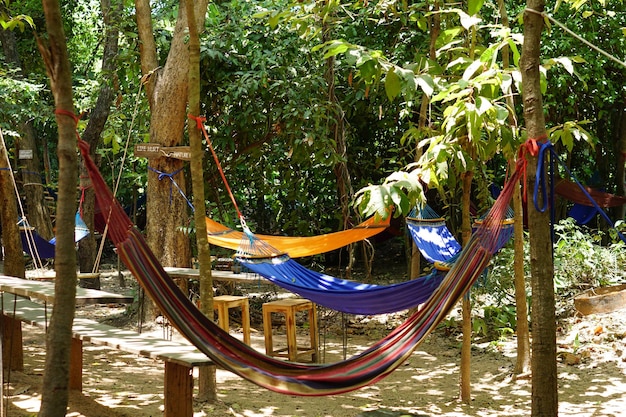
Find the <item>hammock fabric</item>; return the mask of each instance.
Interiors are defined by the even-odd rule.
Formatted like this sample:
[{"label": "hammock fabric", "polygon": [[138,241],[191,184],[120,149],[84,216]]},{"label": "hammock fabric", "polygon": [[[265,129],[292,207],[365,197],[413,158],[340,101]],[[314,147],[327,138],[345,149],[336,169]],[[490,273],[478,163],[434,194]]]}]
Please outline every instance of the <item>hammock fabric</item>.
[{"label": "hammock fabric", "polygon": [[109,237],[118,249],[119,256],[163,313],[188,340],[220,366],[258,385],[283,394],[307,396],[333,395],[355,390],[381,380],[404,362],[424,339],[446,316],[456,303],[471,287],[488,264],[495,251],[503,217],[509,200],[521,175],[521,162],[486,219],[463,250],[457,262],[438,287],[424,304],[422,309],[412,315],[389,335],[361,353],[341,362],[321,365],[293,363],[264,355],[230,335],[202,314],[178,287],[163,269],[143,238],[113,196],[89,155],[89,145],[83,141],[78,142],[89,174],[96,190],[97,203],[105,213],[110,213]]},{"label": "hammock fabric", "polygon": [[[48,241],[38,234],[33,228],[28,225],[26,220],[24,218],[19,224],[23,250],[30,255],[42,259],[51,259],[55,257],[56,236]],[[89,235],[89,230],[77,211],[75,218],[75,242],[77,242]]]},{"label": "hammock fabric", "polygon": [[[371,237],[385,230],[390,224],[390,215],[384,220],[374,216],[350,229],[342,231],[309,237],[294,237],[266,235],[255,235],[260,239],[268,243],[279,251],[286,253],[292,258],[310,256],[331,251]],[[222,247],[237,250],[244,236],[243,232],[234,230],[207,217],[206,222],[208,238],[209,243]]]},{"label": "hammock fabric", "polygon": [[439,271],[435,271],[425,277],[384,286],[380,285],[362,283],[338,278],[332,276],[307,269],[294,260],[285,255],[257,258],[237,257],[237,261],[252,271],[264,277],[279,286],[321,305],[337,311],[353,314],[375,315],[405,310],[416,306],[426,301],[431,294],[438,288],[445,274]]},{"label": "hammock fabric", "polygon": [[[408,216],[406,219],[408,229],[413,241],[426,260],[434,264],[437,269],[448,271],[461,250],[461,246],[449,230],[446,224],[445,219],[441,217],[428,205],[424,205],[420,210],[415,210],[413,216]],[[510,239],[513,235],[514,225],[512,218],[514,213],[509,206],[506,213],[506,220],[503,220],[503,228],[499,238],[497,250],[499,251]],[[484,217],[475,221],[473,229],[476,230]]]},{"label": "hammock fabric", "polygon": [[[581,205],[588,206],[592,206],[594,205],[581,189],[577,182],[564,179],[559,179],[556,183],[554,189],[555,193],[568,200]],[[626,196],[621,196],[604,192],[588,187],[584,187],[585,189],[597,204],[600,208],[616,207],[626,204]]]},{"label": "hammock fabric", "polygon": [[416,216],[408,216],[406,219],[408,229],[413,241],[426,260],[432,263],[439,262],[444,262],[449,260],[461,251],[461,246],[446,225],[445,219],[437,215],[435,211],[427,205],[416,211]]}]

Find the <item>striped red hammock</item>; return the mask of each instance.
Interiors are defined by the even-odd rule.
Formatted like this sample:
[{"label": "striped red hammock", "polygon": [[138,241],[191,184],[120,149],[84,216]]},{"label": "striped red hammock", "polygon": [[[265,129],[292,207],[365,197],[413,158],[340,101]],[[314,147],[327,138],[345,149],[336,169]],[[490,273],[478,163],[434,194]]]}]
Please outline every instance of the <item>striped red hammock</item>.
[{"label": "striped red hammock", "polygon": [[165,272],[143,238],[113,196],[89,155],[89,144],[80,140],[79,145],[90,177],[96,191],[97,202],[104,213],[111,213],[108,236],[117,248],[120,258],[171,323],[193,344],[220,366],[258,385],[279,393],[304,396],[334,395],[358,389],[381,380],[401,365],[448,314],[460,298],[464,296],[485,269],[496,250],[501,223],[509,201],[521,175],[520,164],[486,218],[461,253],[458,260],[420,310],[409,317],[406,321],[387,336],[359,354],[340,362],[322,365],[287,362],[263,354],[229,335],[201,313]]}]

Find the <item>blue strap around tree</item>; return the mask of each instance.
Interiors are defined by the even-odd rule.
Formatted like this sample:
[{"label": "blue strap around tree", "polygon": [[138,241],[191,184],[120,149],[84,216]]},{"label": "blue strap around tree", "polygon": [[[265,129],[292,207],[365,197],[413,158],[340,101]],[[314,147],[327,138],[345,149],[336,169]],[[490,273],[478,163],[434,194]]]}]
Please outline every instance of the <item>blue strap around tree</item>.
[{"label": "blue strap around tree", "polygon": [[196,211],[192,204],[186,196],[184,192],[173,178],[173,177],[183,170],[181,168],[171,173],[167,173],[154,168],[148,166],[148,169],[158,174],[158,179],[160,181],[166,178],[171,181],[170,188],[170,204],[172,199],[172,187],[176,187],[176,188],[180,194],[185,200],[191,209],[192,211]]},{"label": "blue strap around tree", "polygon": [[[533,195],[533,201],[536,209],[541,212],[545,212],[547,205],[547,201],[545,181],[546,176],[544,163],[546,155],[550,158],[550,188],[551,210],[554,211],[554,161],[558,162],[565,170],[574,181],[596,210],[617,233],[621,240],[626,244],[626,237],[620,231],[616,229],[614,224],[607,214],[598,204],[570,170],[560,159],[550,141],[547,141],[541,145],[539,151],[535,183],[535,187]],[[542,194],[543,206],[539,207],[538,196],[540,191]],[[552,215],[552,223],[554,223],[554,215]]]}]

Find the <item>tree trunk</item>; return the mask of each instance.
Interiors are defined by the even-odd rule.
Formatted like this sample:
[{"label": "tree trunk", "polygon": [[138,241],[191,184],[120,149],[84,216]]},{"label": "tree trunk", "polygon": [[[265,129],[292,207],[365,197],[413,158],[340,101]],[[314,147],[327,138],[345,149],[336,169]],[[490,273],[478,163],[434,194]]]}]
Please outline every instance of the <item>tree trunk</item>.
[{"label": "tree trunk", "polygon": [[[179,4],[178,17],[173,36],[170,50],[164,68],[153,72],[157,68],[156,53],[149,48],[153,41],[149,3],[147,0],[136,0],[136,6],[139,37],[142,44],[141,55],[141,65],[144,76],[152,75],[146,87],[151,106],[150,141],[168,147],[180,145],[183,138],[183,130],[187,119],[188,77],[189,61],[187,39],[187,15],[183,1]],[[147,193],[147,222],[146,226],[147,242],[161,263],[166,266],[185,267],[190,265],[191,252],[188,238],[180,228],[188,226],[187,201],[180,195],[179,190],[186,194],[185,178],[182,172],[183,162],[173,158],[160,157],[149,160],[149,167]],[[204,22],[208,1],[202,0],[195,3],[196,23],[200,27]],[[144,309],[153,318],[157,313],[154,309]]]},{"label": "tree trunk", "polygon": [[[436,13],[439,9],[438,1],[434,1],[433,8],[434,13],[428,17],[430,29],[429,38],[430,38],[429,55],[430,59],[436,60],[436,42],[441,31],[440,22],[440,14]],[[419,278],[421,271],[421,254],[416,244],[409,238],[411,242],[411,250],[410,275],[411,279]],[[428,122],[430,99],[425,93],[422,96],[420,108],[418,124],[418,129],[426,134]],[[416,147],[414,159],[417,163],[421,157],[423,152],[421,148]]]},{"label": "tree trunk", "polygon": [[[21,136],[17,147],[22,150],[32,150],[32,158],[20,160],[22,185],[21,193],[25,200],[26,209],[29,225],[35,228],[38,234],[49,241],[54,235],[50,214],[45,203],[44,194],[45,179],[42,175],[42,167],[39,155],[39,151],[33,126],[31,120],[24,120],[20,125]],[[20,69],[19,76],[24,77],[24,71],[17,47],[15,36],[11,30],[0,30],[0,38],[5,56],[7,62]]]},{"label": "tree trunk", "polygon": [[77,166],[76,122],[73,118],[72,81],[64,31],[58,2],[54,0],[44,0],[43,5],[48,35],[48,45],[43,45],[43,41],[39,41],[39,48],[46,66],[56,107],[56,119],[58,131],[59,191],[58,190],[55,266],[55,301],[46,340],[46,355],[41,407],[39,417],[53,417],[65,415],[68,401],[69,365],[76,290],[76,254],[74,246],[74,234],[76,203]]},{"label": "tree trunk", "polygon": [[[101,135],[104,129],[116,93],[112,87],[115,76],[116,59],[118,51],[119,28],[117,24],[123,3],[119,0],[116,5],[112,5],[110,0],[101,0],[101,9],[106,33],[103,54],[102,72],[104,76],[96,104],[90,115],[89,121],[82,137],[90,146],[90,156],[96,161],[96,151],[101,142]],[[82,192],[81,201],[81,214],[84,221],[91,233],[78,243],[78,259],[80,272],[96,272],[96,262],[97,246],[94,234],[94,217],[95,195],[89,177],[83,164],[81,162],[80,188]],[[79,283],[81,287],[100,289],[100,278],[91,279],[81,279]]]},{"label": "tree trunk", "polygon": [[[524,268],[524,249],[523,206],[522,202],[521,191],[519,188],[513,193],[514,219],[514,280],[516,307],[517,325],[516,331],[517,339],[517,355],[514,370],[516,374],[527,373],[530,369],[530,339],[528,321],[528,309],[526,293],[526,284]],[[497,0],[503,27],[509,27],[509,21],[504,0]],[[505,45],[502,49],[503,68],[508,70],[509,66],[510,53],[508,45]],[[514,115],[511,111],[509,115],[509,122],[513,130],[517,131],[518,126]],[[506,102],[510,109],[515,109],[515,102],[513,94],[506,96]],[[515,165],[510,163],[512,169]]]},{"label": "tree trunk", "polygon": [[[617,147],[617,161],[616,178],[617,186],[616,193],[619,195],[626,195],[626,111],[622,109],[619,112],[619,119],[617,125],[619,133]],[[615,208],[614,218],[623,219],[626,215],[626,205],[624,205]]]},{"label": "tree trunk", "polygon": [[[335,57],[328,57],[325,62],[325,70],[324,77],[326,81],[328,89],[328,100],[330,111],[329,118],[330,132],[335,143],[335,151],[341,160],[333,168],[334,173],[337,181],[337,189],[342,217],[342,229],[347,229],[351,227],[350,202],[353,196],[353,192],[350,175],[347,163],[347,146],[345,132],[344,113],[338,100],[335,93]],[[354,255],[355,245],[351,243],[348,247],[348,264],[346,268],[346,278],[350,278],[354,262]],[[331,38],[331,24],[325,19],[322,28],[322,42],[328,42]],[[369,265],[368,247],[364,245],[364,251],[363,262],[367,264],[368,277],[371,270],[371,265]]]},{"label": "tree trunk", "polygon": [[25,278],[25,268],[22,245],[16,220],[18,216],[15,191],[12,174],[5,142],[0,128],[0,228],[4,252],[4,265],[3,274],[23,278]]},{"label": "tree trunk", "polygon": [[523,208],[521,192],[518,188],[513,194],[514,214],[514,280],[516,307],[517,325],[516,331],[517,339],[517,356],[514,371],[517,374],[527,373],[530,369],[531,354],[530,351],[530,341],[528,317],[528,306],[526,288],[526,282],[524,268],[524,239]]},{"label": "tree trunk", "polygon": [[[471,402],[471,353],[472,331],[471,302],[469,291],[464,297],[462,301],[462,342],[460,372],[460,398],[462,402],[467,403]],[[471,188],[473,172],[469,171],[463,174],[462,179],[463,194],[462,197],[462,235],[463,247],[470,240],[472,231],[471,226],[471,214],[470,210],[471,196]]]},{"label": "tree trunk", "polygon": [[[530,250],[532,299],[531,315],[532,329],[532,357],[531,361],[532,381],[532,396],[531,415],[545,417],[558,415],[557,368],[556,363],[556,327],[554,285],[554,269],[552,259],[552,247],[549,212],[540,213],[529,203],[528,222]],[[523,89],[522,90],[524,117],[529,138],[535,138],[540,141],[546,138],[545,120],[543,110],[539,70],[541,37],[543,26],[543,17],[536,12],[544,12],[545,4],[544,0],[529,0],[524,15],[524,44],[520,65]],[[528,155],[528,189],[532,189],[537,168],[537,157]]]},{"label": "tree trunk", "polygon": [[[194,219],[196,234],[196,241],[198,250],[201,312],[212,320],[214,319],[213,296],[213,283],[211,271],[211,256],[205,220],[206,212],[203,167],[203,150],[201,132],[199,128],[200,119],[188,118],[188,127],[191,155],[191,176],[194,206]],[[193,0],[185,0],[185,7],[188,15],[189,39],[189,108],[190,116],[200,117],[200,48],[198,31],[195,22],[195,14]],[[213,403],[217,403],[217,397],[216,366],[199,367],[199,385],[198,400]]]}]

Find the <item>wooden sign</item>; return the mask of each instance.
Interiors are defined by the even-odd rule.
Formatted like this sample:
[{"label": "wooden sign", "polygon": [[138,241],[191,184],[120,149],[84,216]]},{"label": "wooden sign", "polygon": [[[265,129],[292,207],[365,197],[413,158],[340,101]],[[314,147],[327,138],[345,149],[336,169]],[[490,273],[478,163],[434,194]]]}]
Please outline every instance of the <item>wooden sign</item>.
[{"label": "wooden sign", "polygon": [[20,160],[32,160],[33,158],[33,150],[31,149],[20,149],[19,152],[18,156]]},{"label": "wooden sign", "polygon": [[161,144],[145,143],[135,145],[134,154],[138,157],[144,157],[153,158],[162,156],[160,152]]},{"label": "wooden sign", "polygon": [[144,143],[135,145],[134,155],[138,157],[156,158],[157,157],[165,157],[189,161],[191,159],[190,146],[164,147],[159,144],[151,143]]},{"label": "wooden sign", "polygon": [[161,147],[160,150],[163,155],[164,156],[177,159],[189,161],[191,158],[190,146],[179,146],[177,147]]}]

